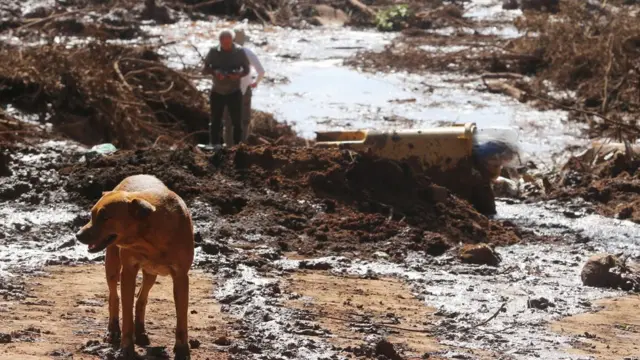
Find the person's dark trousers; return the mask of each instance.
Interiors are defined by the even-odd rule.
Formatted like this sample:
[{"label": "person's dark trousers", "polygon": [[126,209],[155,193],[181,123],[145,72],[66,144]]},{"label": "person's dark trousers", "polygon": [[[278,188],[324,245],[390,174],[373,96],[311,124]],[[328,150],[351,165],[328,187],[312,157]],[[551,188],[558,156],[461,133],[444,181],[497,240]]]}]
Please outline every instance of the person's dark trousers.
[{"label": "person's dark trousers", "polygon": [[213,145],[218,145],[222,143],[222,129],[224,109],[227,108],[233,125],[234,143],[239,144],[242,139],[242,130],[241,115],[243,100],[242,92],[239,89],[231,94],[220,94],[212,91],[210,95],[211,118],[210,131],[210,140]]}]

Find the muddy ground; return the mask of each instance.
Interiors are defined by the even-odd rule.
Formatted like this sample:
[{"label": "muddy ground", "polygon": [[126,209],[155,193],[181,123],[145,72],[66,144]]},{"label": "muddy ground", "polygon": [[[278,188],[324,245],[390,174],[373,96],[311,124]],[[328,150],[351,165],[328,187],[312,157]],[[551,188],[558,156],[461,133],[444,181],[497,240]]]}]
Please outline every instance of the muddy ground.
[{"label": "muddy ground", "polygon": [[[390,2],[330,2],[351,18],[319,9],[260,7],[261,2],[248,2],[247,12],[195,2],[166,1],[167,8],[154,14],[121,1],[124,11],[100,4],[89,12],[84,1],[54,10],[25,7],[21,17],[11,5],[0,9],[14,16],[3,24],[4,67],[0,66],[0,220],[0,359],[111,359],[116,352],[101,341],[106,329],[106,284],[103,274],[103,255],[91,255],[73,236],[100,195],[128,175],[153,173],[186,200],[195,221],[196,259],[191,277],[190,316],[192,359],[631,359],[638,355],[638,296],[621,290],[582,286],[581,267],[593,253],[626,254],[630,263],[640,259],[637,156],[625,151],[594,162],[566,148],[568,137],[584,145],[593,131],[582,133],[552,111],[541,112],[457,73],[447,76],[386,74],[403,67],[411,72],[434,71],[447,57],[424,64],[423,58],[374,49],[387,35],[338,27],[347,24],[384,31],[405,31],[395,40],[445,52],[456,46],[484,49],[479,43],[504,44],[517,35],[512,14],[498,2],[476,1],[466,4],[410,2],[410,17]],[[506,122],[521,129],[524,163],[502,174],[520,184],[516,192],[492,194],[465,175],[422,174],[403,164],[344,151],[312,148],[311,131],[326,128],[433,126],[455,120],[477,120],[480,127]],[[206,127],[206,80],[197,76],[198,55],[208,43],[189,46],[193,38],[234,23],[238,16],[249,17],[252,43],[273,72],[255,94],[254,133],[248,144],[227,148],[213,156],[195,147]],[[170,280],[160,277],[150,296],[149,313],[151,346],[136,349],[144,359],[171,358],[174,317]],[[34,44],[39,36],[70,36],[76,47]],[[113,142],[121,149],[110,155],[91,154],[88,147],[102,142]],[[457,64],[479,66],[452,70],[474,73],[491,70],[489,62],[472,60]],[[134,41],[92,45],[93,53],[85,51],[87,37]],[[374,79],[338,65],[349,57],[348,65],[381,72]],[[55,12],[83,8],[75,23]],[[335,91],[337,78],[354,88],[349,92]],[[161,45],[143,38],[156,36],[170,44]],[[145,52],[126,49],[145,41]],[[297,30],[277,28],[271,25],[293,25]],[[37,72],[40,64],[51,71]],[[390,57],[399,61],[388,67]]]}]

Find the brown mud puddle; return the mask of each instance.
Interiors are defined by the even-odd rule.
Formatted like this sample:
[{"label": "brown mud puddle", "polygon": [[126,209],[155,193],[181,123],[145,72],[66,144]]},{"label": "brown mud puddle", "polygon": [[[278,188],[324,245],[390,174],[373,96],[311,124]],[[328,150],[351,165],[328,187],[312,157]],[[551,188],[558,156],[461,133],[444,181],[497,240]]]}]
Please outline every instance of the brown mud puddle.
[{"label": "brown mud puddle", "polygon": [[594,356],[600,360],[617,360],[640,354],[640,296],[627,296],[625,297],[599,300],[595,303],[605,308],[599,312],[581,314],[565,318],[550,325],[552,330],[563,335],[572,335],[580,337],[571,343],[572,347],[569,351],[576,354]]},{"label": "brown mud puddle", "polygon": [[[30,279],[29,284],[31,296],[21,303],[0,301],[0,329],[6,333],[12,333],[12,342],[0,346],[0,360],[48,360],[55,356],[68,357],[87,360],[102,359],[97,355],[83,353],[81,348],[90,341],[101,341],[106,329],[108,315],[107,298],[108,294],[103,265],[88,265],[75,267],[59,266],[48,268],[50,275]],[[202,272],[196,270],[191,272],[190,289],[190,339],[199,341],[202,345],[197,349],[192,351],[192,360],[220,360],[227,359],[227,353],[215,348],[214,341],[222,336],[232,337],[222,329],[229,328],[220,312],[220,307],[213,299],[213,283],[211,278]],[[171,355],[174,342],[175,312],[172,291],[172,283],[170,278],[159,278],[150,294],[147,310],[147,327],[152,347],[166,347],[167,353]],[[138,347],[138,354],[144,354],[144,350]]]},{"label": "brown mud puddle", "polygon": [[[423,359],[425,355],[430,359],[444,359],[432,354],[454,349],[439,344],[437,336],[432,333],[432,325],[438,321],[437,310],[424,304],[414,296],[408,286],[398,279],[392,278],[369,279],[337,276],[325,272],[313,271],[302,271],[294,274],[289,278],[286,292],[301,295],[287,302],[285,306],[310,312],[323,329],[330,331],[330,342],[344,349],[352,349],[357,354],[357,348],[366,342],[366,338],[372,334],[383,335],[388,342],[392,344],[396,350],[404,350],[403,359]],[[474,353],[480,359],[495,359],[496,357],[479,350]]]}]

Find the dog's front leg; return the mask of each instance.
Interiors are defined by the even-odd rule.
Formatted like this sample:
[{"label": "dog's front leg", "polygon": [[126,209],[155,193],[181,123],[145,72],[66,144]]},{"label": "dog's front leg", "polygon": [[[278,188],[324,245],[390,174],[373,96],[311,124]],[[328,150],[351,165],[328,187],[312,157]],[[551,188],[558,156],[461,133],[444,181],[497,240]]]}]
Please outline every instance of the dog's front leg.
[{"label": "dog's front leg", "polygon": [[176,334],[176,341],[174,349],[175,353],[175,360],[190,360],[190,353],[188,341],[188,312],[189,290],[189,277],[187,271],[173,274],[173,289],[176,312],[177,322],[175,336]]},{"label": "dog's front leg", "polygon": [[139,268],[124,261],[122,265],[121,282],[122,316],[122,336],[120,345],[121,349],[122,357],[126,359],[133,359],[135,354],[134,341],[134,313],[133,313],[136,278]]},{"label": "dog's front leg", "polygon": [[106,342],[118,345],[121,339],[121,334],[119,320],[119,304],[120,300],[118,296],[118,282],[120,278],[121,267],[120,263],[119,248],[112,246],[107,248],[106,252],[105,263],[106,276],[109,292],[109,311],[108,330],[106,338]]}]

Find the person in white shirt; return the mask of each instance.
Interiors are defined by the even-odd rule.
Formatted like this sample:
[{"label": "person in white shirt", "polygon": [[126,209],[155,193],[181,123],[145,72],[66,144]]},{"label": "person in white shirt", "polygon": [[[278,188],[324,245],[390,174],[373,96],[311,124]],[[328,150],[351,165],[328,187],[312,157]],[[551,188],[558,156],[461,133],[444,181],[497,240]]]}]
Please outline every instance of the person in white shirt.
[{"label": "person in white shirt", "polygon": [[[251,120],[251,109],[252,91],[264,78],[265,72],[264,68],[255,53],[250,49],[244,46],[246,39],[246,35],[243,29],[238,28],[234,30],[235,35],[234,42],[242,47],[249,60],[250,66],[255,72],[251,71],[249,75],[242,77],[240,85],[243,96],[243,104],[241,113],[242,123],[242,143],[247,140],[249,133],[249,127]],[[227,146],[234,146],[232,127],[230,124],[231,120],[229,114],[225,112],[225,129],[224,140]]]}]

